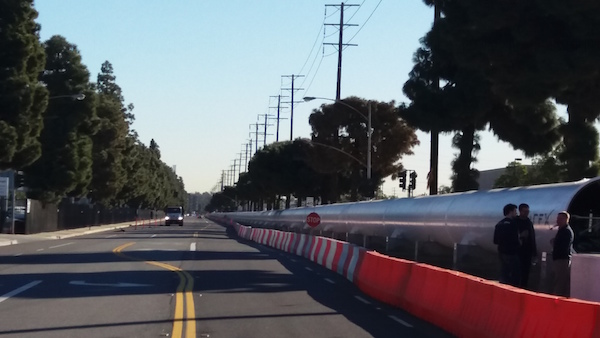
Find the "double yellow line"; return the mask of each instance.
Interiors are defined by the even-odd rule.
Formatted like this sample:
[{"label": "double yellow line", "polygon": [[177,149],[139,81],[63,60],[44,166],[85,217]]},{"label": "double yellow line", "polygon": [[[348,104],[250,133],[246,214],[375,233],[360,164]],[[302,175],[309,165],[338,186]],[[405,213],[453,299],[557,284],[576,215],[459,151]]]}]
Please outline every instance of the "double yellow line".
[{"label": "double yellow line", "polygon": [[138,261],[142,261],[148,264],[160,267],[177,273],[179,277],[180,281],[176,291],[176,295],[175,310],[172,333],[173,338],[183,338],[183,325],[185,322],[185,338],[196,338],[195,307],[192,293],[194,284],[193,277],[187,272],[175,266],[164,263],[153,261],[147,261],[130,256],[120,252],[124,249],[136,243],[131,241],[112,250],[118,256],[128,259]]}]

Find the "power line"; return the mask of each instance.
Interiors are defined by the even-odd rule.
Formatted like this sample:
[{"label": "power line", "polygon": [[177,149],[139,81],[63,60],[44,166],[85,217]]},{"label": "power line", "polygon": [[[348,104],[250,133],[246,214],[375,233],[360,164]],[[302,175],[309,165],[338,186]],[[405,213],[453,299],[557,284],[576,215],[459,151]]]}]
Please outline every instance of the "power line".
[{"label": "power line", "polygon": [[316,73],[317,74],[319,70],[321,65],[324,58],[323,56],[320,60],[316,70],[315,69],[315,73],[306,89],[306,93],[311,88],[312,84],[316,77]]},{"label": "power line", "polygon": [[363,1],[360,5],[359,4],[357,9],[354,13],[349,19],[348,21],[352,21],[352,20],[354,17],[359,11],[362,7],[362,6],[365,2],[367,0],[363,0]]},{"label": "power line", "polygon": [[[303,65],[298,73],[303,73],[304,68],[308,62],[309,59],[313,52],[313,51],[317,45],[319,45],[318,40],[319,42],[319,36],[320,36],[324,26],[325,25],[321,24],[320,27],[319,31],[311,49]],[[325,22],[326,18],[324,18],[323,23]],[[314,65],[314,60],[313,63]]]},{"label": "power line", "polygon": [[[365,26],[375,12],[378,8],[380,4],[381,4],[383,0],[380,0],[379,2],[371,13],[366,20],[361,26],[358,30],[348,41],[349,42],[351,42],[359,33]],[[364,4],[364,1],[363,2]]]},{"label": "power line", "polygon": [[[358,9],[354,12],[349,21],[355,16],[362,7],[366,0],[359,5],[346,5],[343,3],[340,5],[325,5],[324,11],[323,22],[319,30],[309,53],[301,68],[300,74],[304,71],[310,60],[312,58],[308,72],[310,79],[307,89],[311,87],[316,78],[322,64],[323,58],[335,54],[335,53],[325,56],[325,39],[335,34],[327,35],[325,29],[327,25],[338,26],[339,30],[340,40],[337,44],[339,57],[338,64],[339,71],[338,78],[338,88],[341,75],[341,52],[350,45],[341,42],[344,26],[357,26],[343,23],[344,9],[351,7],[358,6]],[[293,113],[295,105],[301,101],[294,101],[294,96],[295,92],[303,89],[295,87],[295,81],[297,78],[304,77],[300,87],[302,87],[309,79],[303,75],[287,75],[281,77],[291,78],[291,81],[284,85],[291,85],[291,88],[282,88],[281,90],[291,90],[291,102],[281,102],[281,97],[287,97],[278,95],[278,115],[276,119],[278,124],[276,140],[278,141],[279,127],[280,120],[285,119],[280,116],[282,107],[280,103],[290,103],[290,139],[293,139]],[[259,116],[265,116],[265,122],[251,124],[249,128],[254,129],[250,134],[254,134],[255,152],[258,151],[258,139],[259,135],[263,135],[263,145],[266,145],[266,141],[268,122],[268,114],[272,108],[269,103],[266,113]],[[336,14],[340,12],[340,24],[326,24],[325,21]],[[320,53],[315,53],[316,47],[319,43],[321,32],[324,32],[320,42],[324,45],[318,64],[316,61]],[[226,171],[229,177],[227,181],[233,181],[236,168],[232,170],[223,171],[223,175]],[[328,15],[327,13],[328,7],[333,7],[337,10]],[[259,131],[259,126],[265,126],[265,132]],[[237,172],[241,172],[241,163],[242,159],[240,154],[239,164],[240,168]],[[252,150],[252,137],[249,144],[249,150]],[[222,188],[225,180],[222,174],[221,181]],[[246,163],[245,167],[247,166],[248,160],[244,159]],[[238,161],[234,160],[234,164]],[[282,87],[284,86],[282,80]]]}]

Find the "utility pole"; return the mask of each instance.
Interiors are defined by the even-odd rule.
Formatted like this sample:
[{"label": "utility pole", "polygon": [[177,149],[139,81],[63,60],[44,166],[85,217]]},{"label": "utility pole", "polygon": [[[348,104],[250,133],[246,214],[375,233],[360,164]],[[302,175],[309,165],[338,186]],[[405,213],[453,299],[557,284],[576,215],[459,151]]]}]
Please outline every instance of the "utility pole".
[{"label": "utility pole", "polygon": [[282,77],[291,77],[291,88],[282,88],[282,90],[290,90],[291,94],[291,101],[289,102],[284,102],[286,103],[290,103],[291,110],[290,111],[290,121],[291,125],[290,132],[290,140],[293,141],[293,120],[294,104],[296,103],[303,102],[301,101],[294,102],[294,97],[295,91],[299,90],[303,90],[303,88],[296,88],[294,87],[295,79],[297,78],[304,77],[304,75],[297,75],[291,74],[293,75],[282,75]]},{"label": "utility pole", "polygon": [[238,167],[238,180],[239,182],[239,178],[242,172],[241,170],[242,158],[242,153],[240,152],[239,154],[240,158],[239,156]]},{"label": "utility pole", "polygon": [[246,143],[245,146],[246,150],[245,151],[245,170],[247,173],[248,169],[248,156],[249,146],[251,151],[252,145],[252,141],[250,138],[249,143]]},{"label": "utility pole", "polygon": [[337,45],[338,51],[338,63],[337,76],[336,97],[336,101],[341,100],[341,83],[342,61],[342,54],[344,46],[358,46],[355,44],[343,44],[343,32],[344,26],[358,26],[355,24],[344,24],[344,13],[345,7],[360,6],[356,4],[349,4],[347,5],[342,2],[340,5],[324,5],[327,7],[340,7],[340,20],[339,24],[324,24],[331,26],[338,26],[339,32],[339,37],[337,43],[323,43],[326,45]]},{"label": "utility pole", "polygon": [[225,172],[225,171],[226,170],[222,170],[221,180],[220,185],[221,183],[221,191],[225,190],[224,189]]},{"label": "utility pole", "polygon": [[232,183],[232,187],[235,183],[236,171],[237,162],[237,159],[234,159],[233,162],[233,168]]},{"label": "utility pole", "polygon": [[[439,146],[439,131],[431,129],[430,156],[430,170],[428,175],[429,195],[437,195],[438,191],[438,180]],[[441,15],[440,8],[437,3],[437,1],[434,1],[434,26],[439,19]],[[437,78],[434,85],[436,86],[437,90],[439,90],[439,78]]]},{"label": "utility pole", "polygon": [[285,96],[277,95],[278,96],[270,96],[270,98],[274,98],[277,97],[278,102],[276,107],[268,107],[271,108],[277,108],[277,114],[276,121],[277,119],[276,130],[276,142],[280,141],[279,140],[279,134],[280,120],[285,119],[280,117],[280,113],[282,108],[281,105],[281,98],[283,97],[287,97],[289,96]]},{"label": "utility pole", "polygon": [[258,138],[259,134],[262,134],[259,131],[259,126],[261,126],[264,124],[255,123],[254,124],[250,124],[250,127],[251,129],[253,125],[255,128],[254,134],[255,134],[254,140],[255,142],[255,153],[258,152]]},{"label": "utility pole", "polygon": [[258,118],[261,118],[259,117],[264,116],[264,123],[261,125],[264,125],[263,142],[263,147],[267,146],[266,145],[267,130],[268,126],[273,126],[268,124],[268,117],[272,116],[273,115],[265,114],[258,114]]}]

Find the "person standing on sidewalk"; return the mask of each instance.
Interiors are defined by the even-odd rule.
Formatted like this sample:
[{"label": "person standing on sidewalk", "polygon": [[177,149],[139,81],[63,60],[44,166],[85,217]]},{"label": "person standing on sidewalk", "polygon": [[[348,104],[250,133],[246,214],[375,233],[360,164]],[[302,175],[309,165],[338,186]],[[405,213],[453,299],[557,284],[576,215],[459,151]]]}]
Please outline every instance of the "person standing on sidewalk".
[{"label": "person standing on sidewalk", "polygon": [[537,251],[535,234],[533,224],[529,217],[529,205],[524,203],[519,205],[519,216],[515,218],[515,222],[517,223],[521,245],[520,246],[518,255],[519,255],[521,271],[521,278],[519,286],[525,289],[528,287],[529,276],[531,268],[537,258]]},{"label": "person standing on sidewalk", "polygon": [[551,241],[553,248],[554,288],[553,293],[559,296],[569,297],[570,291],[570,275],[571,257],[574,252],[573,247],[574,234],[572,229],[569,224],[570,217],[569,213],[565,211],[558,212],[556,223],[559,228],[556,235]]},{"label": "person standing on sidewalk", "polygon": [[504,218],[495,226],[493,242],[498,246],[498,250],[501,266],[500,283],[507,284],[518,287],[521,281],[520,274],[521,276],[520,263],[518,253],[520,245],[518,227],[514,220],[517,213],[517,206],[513,204],[508,204],[503,207]]}]

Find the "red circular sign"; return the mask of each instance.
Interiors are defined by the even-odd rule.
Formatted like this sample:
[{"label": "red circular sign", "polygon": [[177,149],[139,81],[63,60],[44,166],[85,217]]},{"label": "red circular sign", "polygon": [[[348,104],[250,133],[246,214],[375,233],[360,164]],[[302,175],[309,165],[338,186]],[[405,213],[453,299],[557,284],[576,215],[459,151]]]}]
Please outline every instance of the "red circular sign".
[{"label": "red circular sign", "polygon": [[319,215],[317,213],[313,212],[309,214],[306,219],[306,222],[309,226],[314,228],[315,227],[319,225],[321,220]]}]

